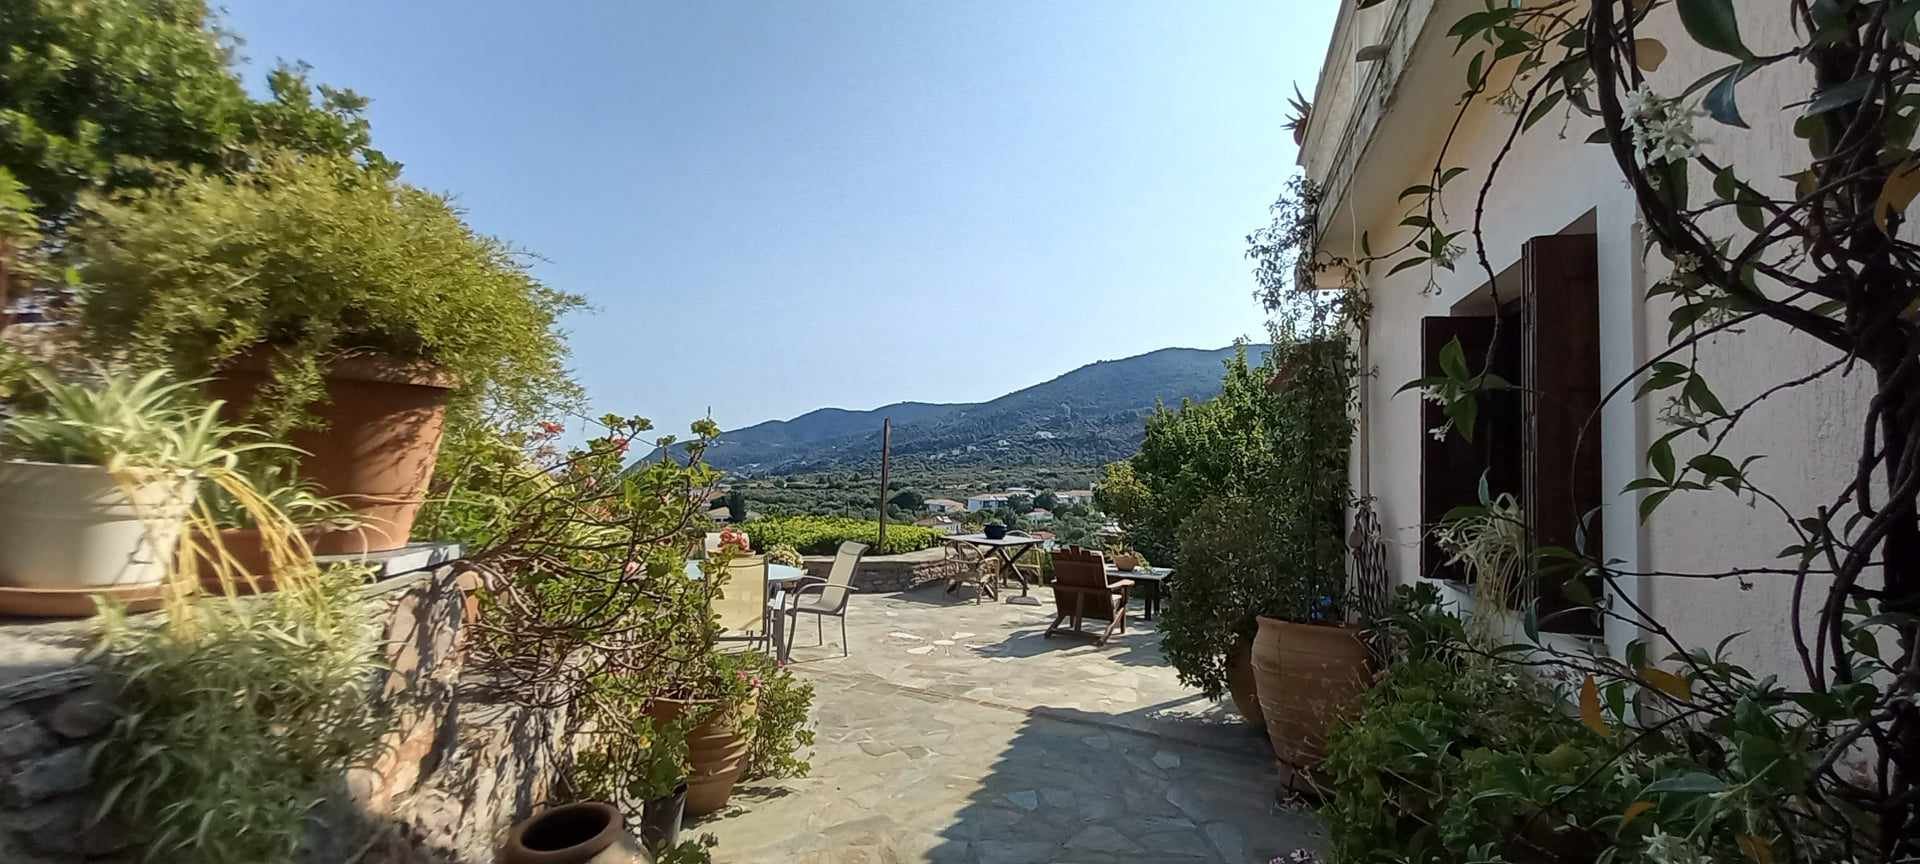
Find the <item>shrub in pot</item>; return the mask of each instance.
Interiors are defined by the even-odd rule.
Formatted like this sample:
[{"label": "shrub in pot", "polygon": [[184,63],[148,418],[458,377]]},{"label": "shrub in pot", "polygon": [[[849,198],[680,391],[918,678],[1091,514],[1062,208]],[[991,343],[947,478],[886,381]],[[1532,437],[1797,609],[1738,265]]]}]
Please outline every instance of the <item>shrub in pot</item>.
[{"label": "shrub in pot", "polygon": [[[1153,416],[1141,452],[1133,461],[1134,474],[1146,489],[1147,525],[1174,524],[1180,600],[1162,614],[1163,649],[1183,680],[1213,697],[1251,676],[1259,710],[1251,710],[1249,694],[1235,693],[1244,715],[1262,720],[1278,755],[1297,766],[1313,763],[1328,720],[1352,700],[1331,682],[1364,681],[1364,651],[1351,663],[1346,644],[1359,642],[1343,624],[1346,589],[1343,515],[1349,500],[1346,470],[1351,360],[1341,339],[1284,342],[1271,349],[1265,367],[1253,371],[1241,356],[1231,361],[1218,398]],[[1288,642],[1277,638],[1295,624],[1315,628]],[[1249,645],[1252,676],[1234,662]]]},{"label": "shrub in pot", "polygon": [[80,275],[79,321],[95,349],[165,363],[190,376],[215,376],[212,389],[246,419],[305,450],[300,473],[361,513],[361,530],[328,535],[322,551],[374,551],[404,544],[430,480],[446,414],[489,411],[527,419],[578,394],[562,368],[565,352],[555,321],[579,300],[541,285],[505,244],[474,232],[445,199],[347,159],[264,151],[253,156],[254,170],[235,179],[177,172],[154,188],[89,199],[72,234],[71,253]]},{"label": "shrub in pot", "polygon": [[97,385],[63,383],[42,370],[29,373],[43,404],[8,417],[0,431],[0,585],[43,589],[102,588],[159,583],[164,579],[205,471],[228,469],[240,453],[263,444],[230,445],[226,439],[244,432],[217,422],[218,405],[195,406],[190,398],[192,383],[169,383],[159,371],[138,378],[110,375]]}]

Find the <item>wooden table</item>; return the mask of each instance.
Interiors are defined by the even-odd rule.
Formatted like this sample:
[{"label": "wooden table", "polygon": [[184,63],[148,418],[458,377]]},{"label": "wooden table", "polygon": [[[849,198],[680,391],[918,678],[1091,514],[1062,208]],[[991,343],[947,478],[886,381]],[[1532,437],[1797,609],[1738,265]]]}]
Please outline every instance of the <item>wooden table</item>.
[{"label": "wooden table", "polygon": [[[1015,564],[1021,556],[1045,543],[1045,539],[1028,536],[1007,536],[996,539],[981,533],[950,535],[940,538],[945,543],[971,545],[1000,560],[1006,571],[1011,572],[1023,587],[1019,598],[1010,598],[1008,602],[1023,605],[1039,605],[1039,600],[1029,596],[1030,585]],[[948,592],[954,591],[957,586],[949,585]]]},{"label": "wooden table", "polygon": [[1151,621],[1155,613],[1160,609],[1163,591],[1162,585],[1172,574],[1172,569],[1163,567],[1138,567],[1129,571],[1121,571],[1109,561],[1105,571],[1109,581],[1120,579],[1129,579],[1146,588],[1142,596],[1144,611],[1143,619]]}]

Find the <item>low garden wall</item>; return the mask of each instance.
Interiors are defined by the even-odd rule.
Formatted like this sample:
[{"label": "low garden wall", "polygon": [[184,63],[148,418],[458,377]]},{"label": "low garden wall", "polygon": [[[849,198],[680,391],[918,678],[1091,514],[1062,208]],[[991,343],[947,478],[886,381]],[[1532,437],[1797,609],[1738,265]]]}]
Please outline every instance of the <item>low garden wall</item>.
[{"label": "low garden wall", "polygon": [[[374,864],[410,862],[492,862],[498,838],[511,823],[544,801],[554,776],[554,755],[565,753],[560,712],[527,710],[493,697],[493,689],[465,664],[468,627],[477,610],[469,594],[472,578],[446,566],[378,582],[366,589],[366,612],[385,624],[385,668],[369,682],[390,725],[379,755],[340,778],[344,793],[316,816],[307,861],[332,863],[351,860]],[[28,622],[0,620],[0,860],[14,864],[137,860],[121,826],[87,824],[101,801],[88,770],[88,752],[115,720],[118,710],[83,658],[94,631],[89,621]]]},{"label": "low garden wall", "polygon": [[[850,584],[861,593],[882,593],[909,590],[928,583],[946,579],[951,566],[947,563],[942,549],[934,548],[900,555],[863,557]],[[826,578],[830,573],[834,556],[805,556],[806,571],[811,576]]]}]

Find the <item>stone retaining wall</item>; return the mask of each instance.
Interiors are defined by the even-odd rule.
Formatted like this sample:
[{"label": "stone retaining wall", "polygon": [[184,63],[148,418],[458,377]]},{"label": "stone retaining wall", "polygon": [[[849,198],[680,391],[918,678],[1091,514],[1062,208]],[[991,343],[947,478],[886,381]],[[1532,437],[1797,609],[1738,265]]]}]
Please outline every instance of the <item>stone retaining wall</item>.
[{"label": "stone retaining wall", "polygon": [[[850,584],[857,590],[864,593],[883,593],[910,590],[930,582],[944,580],[951,566],[944,558],[943,551],[937,548],[903,555],[864,557]],[[809,575],[825,579],[829,574],[835,556],[806,556],[806,569]]]},{"label": "stone retaining wall", "polygon": [[[498,698],[465,667],[467,629],[477,611],[469,594],[472,578],[443,567],[383,581],[367,588],[368,613],[385,622],[385,668],[369,684],[392,725],[378,756],[341,778],[342,792],[318,814],[306,860],[317,862],[361,861],[370,864],[429,862],[491,863],[495,845],[510,823],[546,801],[565,718],[559,712],[522,709]],[[87,751],[113,723],[117,708],[80,657],[92,638],[91,622],[15,622],[0,622],[0,861],[16,864],[51,862],[113,862],[136,859],[123,831],[112,825],[86,826],[99,804],[87,767]]]}]

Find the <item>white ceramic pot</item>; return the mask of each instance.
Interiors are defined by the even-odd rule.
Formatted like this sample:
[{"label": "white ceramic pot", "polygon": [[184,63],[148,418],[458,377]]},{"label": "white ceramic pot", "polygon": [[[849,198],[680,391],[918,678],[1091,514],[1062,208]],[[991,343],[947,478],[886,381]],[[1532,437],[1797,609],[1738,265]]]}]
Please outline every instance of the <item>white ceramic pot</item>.
[{"label": "white ceramic pot", "polygon": [[193,479],[184,473],[160,475],[144,480],[115,476],[101,466],[0,461],[0,586],[64,589],[152,584],[163,580],[194,496]]}]

